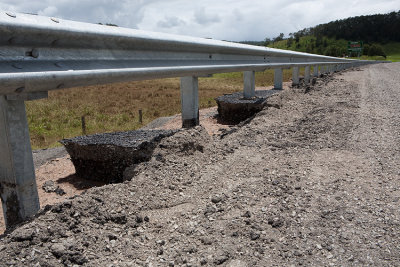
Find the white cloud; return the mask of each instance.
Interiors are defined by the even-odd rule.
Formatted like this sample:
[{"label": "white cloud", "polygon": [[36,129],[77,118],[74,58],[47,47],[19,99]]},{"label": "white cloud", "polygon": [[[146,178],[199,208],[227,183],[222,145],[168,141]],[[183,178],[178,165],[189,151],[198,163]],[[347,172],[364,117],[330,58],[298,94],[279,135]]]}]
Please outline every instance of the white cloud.
[{"label": "white cloud", "polygon": [[170,28],[180,26],[182,26],[186,24],[186,22],[182,20],[177,17],[173,16],[174,17],[167,17],[163,20],[157,22],[157,26],[161,28]]},{"label": "white cloud", "polygon": [[197,23],[202,25],[206,25],[215,23],[220,22],[221,19],[220,18],[217,14],[210,14],[206,13],[206,9],[203,7],[202,7],[194,11],[194,18]]},{"label": "white cloud", "polygon": [[42,11],[39,11],[38,13],[39,15],[48,16],[52,16],[56,15],[58,11],[57,7],[51,6],[47,7]]},{"label": "white cloud", "polygon": [[2,0],[0,4],[0,9],[16,12],[34,13],[49,16],[94,23],[113,23],[121,26],[153,31],[157,31],[202,37],[210,37],[216,39],[235,40],[262,40],[268,37],[275,37],[281,32],[286,34],[300,30],[304,28],[327,22],[352,16],[382,13],[400,10],[400,0],[345,0],[254,0],[250,1],[236,0],[204,0],[200,1],[194,0],[55,0]]}]

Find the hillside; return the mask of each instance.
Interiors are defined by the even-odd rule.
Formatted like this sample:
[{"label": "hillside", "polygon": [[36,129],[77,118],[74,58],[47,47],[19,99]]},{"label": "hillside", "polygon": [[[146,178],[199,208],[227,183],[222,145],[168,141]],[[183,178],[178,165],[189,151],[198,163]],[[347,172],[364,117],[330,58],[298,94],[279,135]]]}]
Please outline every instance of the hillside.
[{"label": "hillside", "polygon": [[387,14],[354,17],[318,25],[314,27],[304,29],[295,33],[291,33],[288,38],[284,38],[283,34],[271,40],[267,38],[266,45],[270,47],[333,56],[357,56],[354,54],[348,54],[347,47],[349,41],[360,41],[364,43],[363,56],[364,59],[372,59],[397,61],[400,60],[400,11]]}]

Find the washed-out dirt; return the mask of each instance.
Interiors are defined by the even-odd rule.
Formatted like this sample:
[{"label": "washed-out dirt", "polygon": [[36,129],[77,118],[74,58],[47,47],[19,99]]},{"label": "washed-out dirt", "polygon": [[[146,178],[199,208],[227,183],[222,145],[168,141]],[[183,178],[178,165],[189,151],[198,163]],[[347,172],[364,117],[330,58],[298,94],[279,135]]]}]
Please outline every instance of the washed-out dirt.
[{"label": "washed-out dirt", "polygon": [[124,173],[133,179],[122,183],[93,188],[62,203],[45,207],[35,219],[6,234],[0,241],[0,255],[3,266],[232,266],[400,266],[400,209],[400,169],[398,165],[400,158],[400,91],[400,63],[367,66],[321,79],[312,87],[286,90],[271,99],[273,103],[248,122],[222,131],[221,135],[210,136],[202,126],[179,132],[173,136],[163,139],[149,162],[133,166]]}]

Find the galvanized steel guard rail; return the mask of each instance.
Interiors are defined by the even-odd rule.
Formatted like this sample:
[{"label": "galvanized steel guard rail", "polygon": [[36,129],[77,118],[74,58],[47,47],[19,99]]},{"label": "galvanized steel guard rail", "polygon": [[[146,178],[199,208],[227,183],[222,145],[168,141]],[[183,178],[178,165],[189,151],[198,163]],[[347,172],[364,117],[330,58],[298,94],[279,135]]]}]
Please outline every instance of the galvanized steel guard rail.
[{"label": "galvanized steel guard rail", "polygon": [[189,127],[198,124],[198,77],[215,73],[244,71],[244,97],[254,97],[255,77],[253,72],[275,69],[275,88],[282,89],[282,68],[293,68],[293,83],[298,83],[299,67],[306,67],[305,81],[310,82],[310,67],[314,66],[314,75],[317,76],[320,68],[322,72],[331,72],[359,65],[374,63],[281,50],[199,38],[148,32],[124,28],[90,24],[32,15],[0,12],[0,184],[2,204],[7,227],[14,225],[34,215],[39,210],[39,204],[27,122],[24,101],[47,97],[47,91],[80,86],[170,77],[181,77],[181,91],[183,126]]}]

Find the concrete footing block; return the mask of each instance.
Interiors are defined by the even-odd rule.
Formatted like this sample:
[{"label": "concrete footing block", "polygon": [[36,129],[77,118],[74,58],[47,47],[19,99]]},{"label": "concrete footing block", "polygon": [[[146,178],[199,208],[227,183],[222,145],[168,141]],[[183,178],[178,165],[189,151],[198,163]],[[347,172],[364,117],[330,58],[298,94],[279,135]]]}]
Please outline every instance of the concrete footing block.
[{"label": "concrete footing block", "polygon": [[153,151],[163,137],[164,138],[172,135],[177,131],[163,130],[137,130],[139,131],[118,132],[112,133],[98,134],[87,136],[81,136],[74,138],[60,141],[65,147],[70,156],[75,167],[77,176],[82,178],[110,183],[123,182],[123,171],[128,167],[138,163],[148,161],[152,156]]},{"label": "concrete footing block", "polygon": [[264,90],[260,91],[255,91],[255,97],[251,99],[245,99],[242,92],[240,92],[221,96],[215,99],[218,105],[218,109],[219,117],[224,123],[235,124],[239,123],[243,121],[252,116],[263,109],[266,104],[267,106],[268,98],[273,95],[281,92],[281,90]]}]

